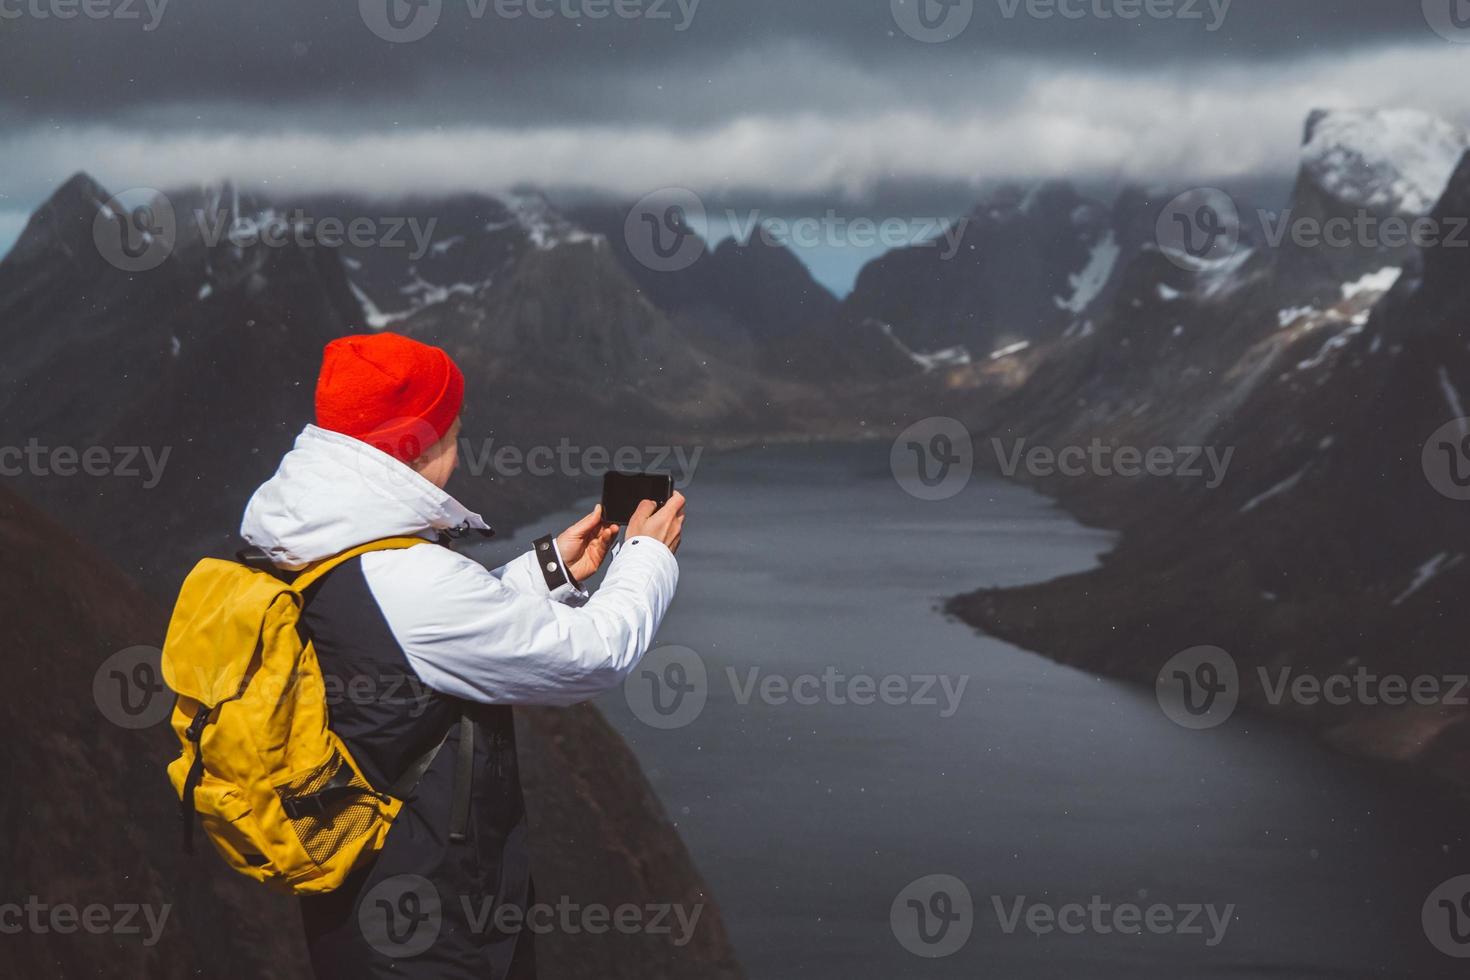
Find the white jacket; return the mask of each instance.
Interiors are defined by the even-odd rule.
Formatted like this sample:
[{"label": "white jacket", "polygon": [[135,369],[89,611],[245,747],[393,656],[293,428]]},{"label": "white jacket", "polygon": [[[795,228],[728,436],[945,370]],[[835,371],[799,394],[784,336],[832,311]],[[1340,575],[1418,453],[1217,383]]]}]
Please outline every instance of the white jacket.
[{"label": "white jacket", "polygon": [[[445,547],[422,547],[365,554],[360,562],[370,590],[415,672],[426,685],[445,694],[485,703],[563,705],[584,701],[618,684],[634,669],[651,644],[678,585],[678,563],[667,547],[651,537],[634,537],[610,561],[601,588],[591,598],[567,585],[550,592],[531,551],[493,572]],[[437,531],[464,527],[485,529],[485,521],[399,461],[358,440],[308,424],[272,478],[257,490],[246,509],[240,533],[282,568],[295,569],[369,541],[400,535],[434,537]]]}]

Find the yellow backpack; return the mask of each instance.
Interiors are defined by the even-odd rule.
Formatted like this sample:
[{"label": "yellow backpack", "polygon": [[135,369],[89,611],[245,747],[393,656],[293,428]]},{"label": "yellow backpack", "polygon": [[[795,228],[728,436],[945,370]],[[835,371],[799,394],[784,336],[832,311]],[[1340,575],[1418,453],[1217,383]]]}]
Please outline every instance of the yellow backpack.
[{"label": "yellow backpack", "polygon": [[429,751],[386,793],[371,787],[341,739],[330,730],[326,685],[312,644],[299,628],[305,589],[344,562],[369,552],[428,544],[423,538],[401,537],[371,542],[310,566],[289,582],[242,562],[205,559],[186,577],[163,646],[162,668],[165,681],[178,696],[171,721],[183,753],[168,766],[169,778],[181,801],[186,849],[191,849],[195,813],[213,845],[232,868],[275,889],[296,894],[328,893],[380,850],[405,796],[440,748]]}]

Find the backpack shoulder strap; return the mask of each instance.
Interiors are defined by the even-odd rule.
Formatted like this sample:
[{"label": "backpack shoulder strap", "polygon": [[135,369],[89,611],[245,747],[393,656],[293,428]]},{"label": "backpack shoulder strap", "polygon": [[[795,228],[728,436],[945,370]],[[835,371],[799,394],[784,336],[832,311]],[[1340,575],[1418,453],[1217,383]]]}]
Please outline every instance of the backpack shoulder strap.
[{"label": "backpack shoulder strap", "polygon": [[297,574],[290,584],[289,589],[299,595],[317,581],[342,564],[360,556],[371,552],[391,550],[401,550],[420,545],[433,544],[429,540],[419,537],[401,536],[382,539],[364,544],[309,565]]}]

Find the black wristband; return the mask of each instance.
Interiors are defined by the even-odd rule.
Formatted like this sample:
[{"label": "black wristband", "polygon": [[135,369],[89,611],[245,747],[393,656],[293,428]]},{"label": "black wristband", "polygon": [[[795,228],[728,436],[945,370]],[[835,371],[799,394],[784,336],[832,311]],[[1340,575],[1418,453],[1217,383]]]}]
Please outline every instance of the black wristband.
[{"label": "black wristband", "polygon": [[554,543],[553,535],[547,535],[533,541],[535,559],[549,590],[553,591],[564,585],[570,585],[574,588],[581,588],[564,565]]}]

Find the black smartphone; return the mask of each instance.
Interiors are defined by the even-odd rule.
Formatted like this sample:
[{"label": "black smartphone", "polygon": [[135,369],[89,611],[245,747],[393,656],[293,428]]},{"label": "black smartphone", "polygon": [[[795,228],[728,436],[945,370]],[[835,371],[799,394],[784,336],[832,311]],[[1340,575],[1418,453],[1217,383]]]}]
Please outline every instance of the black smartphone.
[{"label": "black smartphone", "polygon": [[641,501],[652,500],[660,507],[669,500],[673,492],[673,478],[668,474],[608,472],[604,478],[602,504],[604,521],[625,525],[630,520]]}]

